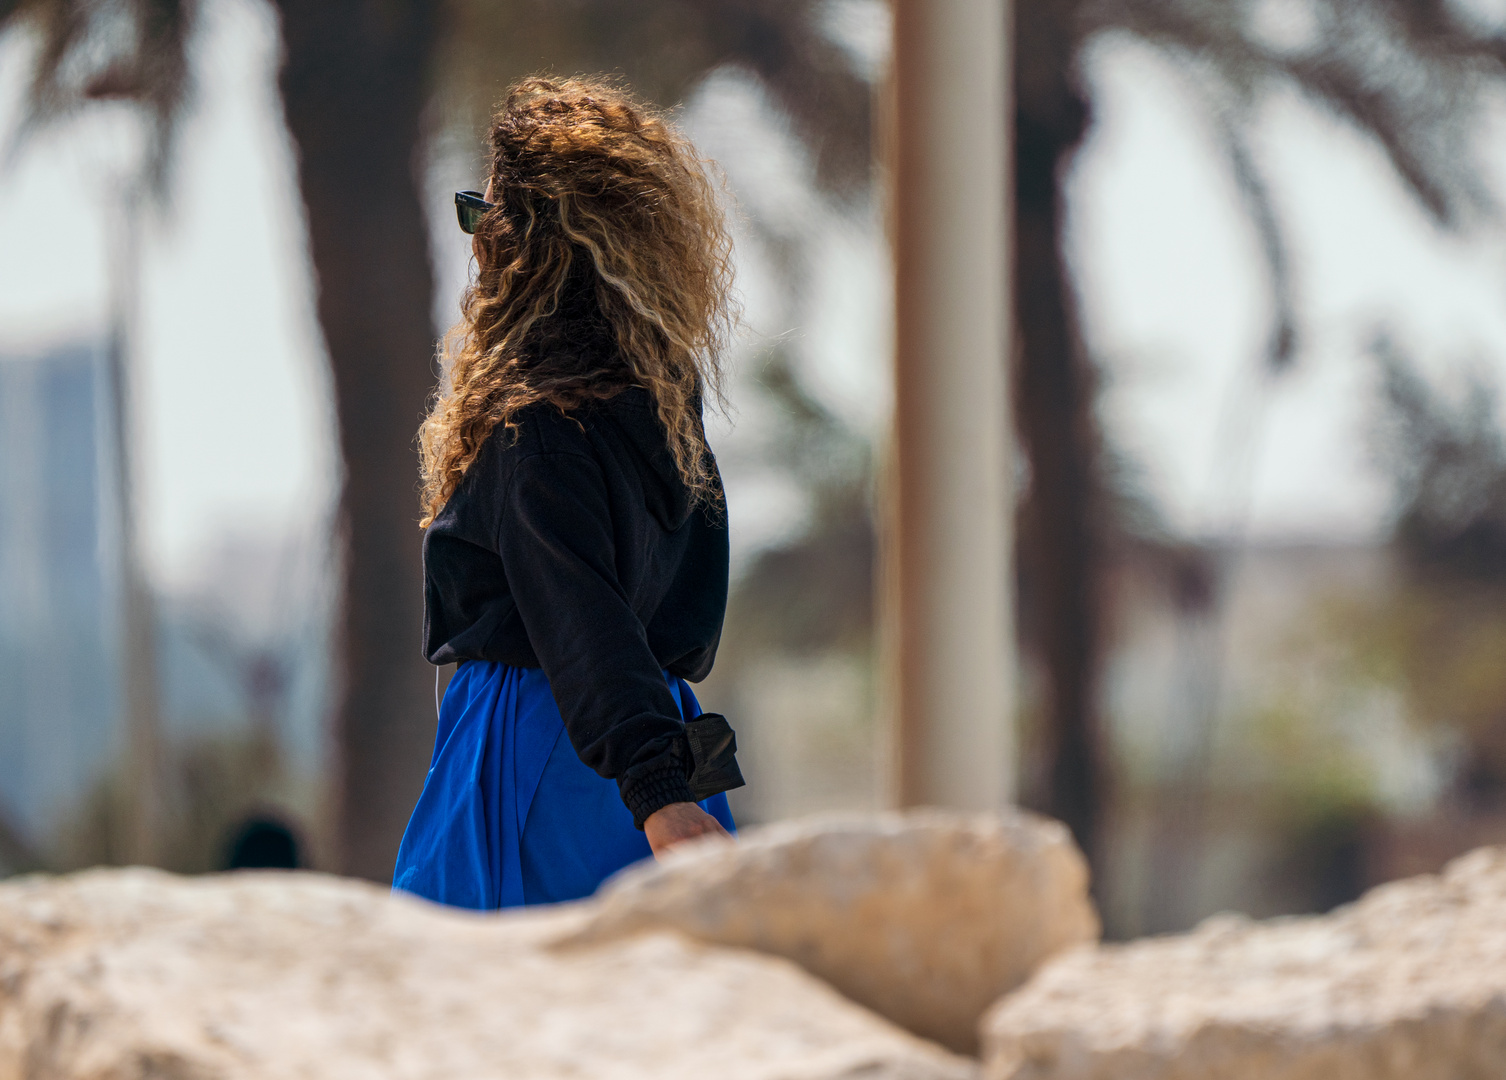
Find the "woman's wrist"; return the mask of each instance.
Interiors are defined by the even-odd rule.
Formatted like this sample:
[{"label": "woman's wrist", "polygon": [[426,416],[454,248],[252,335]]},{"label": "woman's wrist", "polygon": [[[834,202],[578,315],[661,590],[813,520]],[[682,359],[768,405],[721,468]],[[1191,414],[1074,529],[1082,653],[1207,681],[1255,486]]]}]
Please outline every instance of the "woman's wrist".
[{"label": "woman's wrist", "polygon": [[662,809],[677,803],[694,803],[695,799],[690,789],[684,763],[677,754],[669,753],[654,762],[631,769],[619,782],[619,790],[624,803],[632,814],[635,826],[641,830],[650,816]]}]

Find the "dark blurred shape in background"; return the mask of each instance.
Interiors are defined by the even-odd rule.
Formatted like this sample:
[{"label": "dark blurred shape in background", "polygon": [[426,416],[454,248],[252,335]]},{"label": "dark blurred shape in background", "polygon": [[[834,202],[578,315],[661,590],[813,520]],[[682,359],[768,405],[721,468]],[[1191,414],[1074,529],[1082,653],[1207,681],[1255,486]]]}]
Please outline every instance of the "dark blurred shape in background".
[{"label": "dark blurred shape in background", "polygon": [[287,823],[274,818],[254,817],[242,823],[232,835],[227,846],[224,868],[228,870],[245,869],[298,869],[302,864],[299,857],[299,846],[293,829]]}]

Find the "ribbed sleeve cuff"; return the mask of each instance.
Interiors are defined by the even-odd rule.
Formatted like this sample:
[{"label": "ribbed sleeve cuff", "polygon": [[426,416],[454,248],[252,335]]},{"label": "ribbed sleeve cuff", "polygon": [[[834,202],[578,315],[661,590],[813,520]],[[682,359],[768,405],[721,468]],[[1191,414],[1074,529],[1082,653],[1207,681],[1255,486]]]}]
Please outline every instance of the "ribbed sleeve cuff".
[{"label": "ribbed sleeve cuff", "polygon": [[673,803],[696,801],[690,789],[684,763],[674,754],[665,754],[662,759],[640,769],[633,770],[632,775],[619,780],[620,793],[624,803],[632,814],[635,826],[641,830],[648,817],[658,810]]}]

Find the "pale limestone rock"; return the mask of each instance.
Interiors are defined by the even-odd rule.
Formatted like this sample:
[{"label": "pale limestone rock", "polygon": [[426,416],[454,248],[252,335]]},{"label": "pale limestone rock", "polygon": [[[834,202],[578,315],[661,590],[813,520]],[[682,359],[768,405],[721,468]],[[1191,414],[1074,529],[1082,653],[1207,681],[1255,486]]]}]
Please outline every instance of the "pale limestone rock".
[{"label": "pale limestone rock", "polygon": [[369,885],[315,875],[264,873],[188,879],[132,869],[0,884],[0,1080],[368,1080],[552,1080],[569,1077],[596,1080],[971,1080],[977,1066],[907,1034],[844,999],[787,961],[693,943],[668,933],[562,953],[547,946],[586,917],[580,905],[535,914],[475,915],[440,908]]},{"label": "pale limestone rock", "polygon": [[1191,934],[1075,951],[1050,962],[1029,984],[991,1009],[983,1024],[986,1073],[990,1080],[1502,1080],[1506,1075],[1506,848],[1486,848],[1454,861],[1441,876],[1426,876],[1381,886],[1355,904],[1324,917],[1278,920],[1261,925],[1229,915],[1209,920]]},{"label": "pale limestone rock", "polygon": [[1087,894],[1087,865],[1062,824],[1022,813],[997,816],[923,812],[811,818],[750,831],[736,844],[701,841],[659,863],[632,867],[605,885],[589,923],[575,940],[597,943],[648,929],[671,927],[705,942],[744,947],[789,958],[852,998],[914,1032],[965,1052],[975,1049],[978,1018],[1000,994],[1021,984],[1043,959],[1066,947],[1096,938],[1100,926]]}]

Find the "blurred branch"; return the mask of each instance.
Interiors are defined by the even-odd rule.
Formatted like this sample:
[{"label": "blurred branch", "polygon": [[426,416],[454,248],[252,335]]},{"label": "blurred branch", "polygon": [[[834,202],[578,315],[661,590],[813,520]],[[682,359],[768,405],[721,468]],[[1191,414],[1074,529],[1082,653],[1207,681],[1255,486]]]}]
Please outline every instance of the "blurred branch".
[{"label": "blurred branch", "polygon": [[809,0],[547,0],[459,0],[442,52],[451,60],[437,74],[452,103],[475,114],[487,112],[512,80],[537,70],[620,72],[645,98],[665,104],[681,101],[704,76],[722,66],[741,66],[754,74],[769,90],[815,158],[818,180],[829,190],[846,194],[865,187],[870,173],[871,86],[855,71],[850,58],[820,30],[816,17],[820,4]]},{"label": "blurred branch", "polygon": [[33,133],[66,117],[91,101],[124,101],[141,106],[153,120],[153,135],[146,164],[148,178],[159,197],[164,194],[175,140],[191,89],[189,42],[198,16],[199,0],[131,0],[123,5],[105,0],[0,0],[0,30],[28,20],[38,33],[40,44],[24,116],[6,156],[12,159]]},{"label": "blurred branch", "polygon": [[1272,371],[1279,372],[1290,366],[1294,358],[1296,343],[1295,307],[1285,236],[1280,226],[1268,186],[1255,161],[1248,144],[1245,124],[1221,111],[1219,115],[1219,132],[1238,188],[1258,237],[1270,280],[1273,305],[1271,338],[1267,350],[1267,363]]},{"label": "blurred branch", "polygon": [[[781,421],[771,439],[767,458],[795,477],[809,492],[816,513],[801,536],[759,554],[738,582],[732,598],[728,626],[734,626],[741,642],[765,650],[797,653],[857,645],[872,640],[875,540],[871,501],[872,451],[868,439],[836,416],[800,384],[788,353],[778,344],[764,355],[757,374],[758,390],[775,404]],[[733,650],[731,663],[749,654]]]},{"label": "blurred branch", "polygon": [[1215,68],[1233,87],[1250,98],[1284,80],[1375,140],[1418,202],[1442,225],[1457,225],[1465,208],[1488,208],[1492,201],[1476,179],[1464,122],[1481,83],[1506,77],[1506,39],[1475,33],[1455,17],[1444,0],[1316,0],[1310,8],[1315,28],[1310,43],[1278,47],[1264,40],[1253,28],[1256,0],[1232,3],[1209,0],[1088,0],[1081,8],[1083,34],[1122,29],[1170,51]]},{"label": "blurred branch", "polygon": [[1454,182],[1438,167],[1441,163],[1429,153],[1399,101],[1385,90],[1366,83],[1361,74],[1331,56],[1289,63],[1285,70],[1302,89],[1354,123],[1378,142],[1398,174],[1425,209],[1441,223],[1450,224],[1455,221],[1457,196]]},{"label": "blurred branch", "polygon": [[867,437],[850,427],[809,392],[797,377],[790,355],[783,346],[775,346],[764,354],[756,376],[760,391],[774,403],[784,421],[778,436],[768,449],[771,457],[818,494],[856,488],[864,493],[871,475],[871,448]]}]

